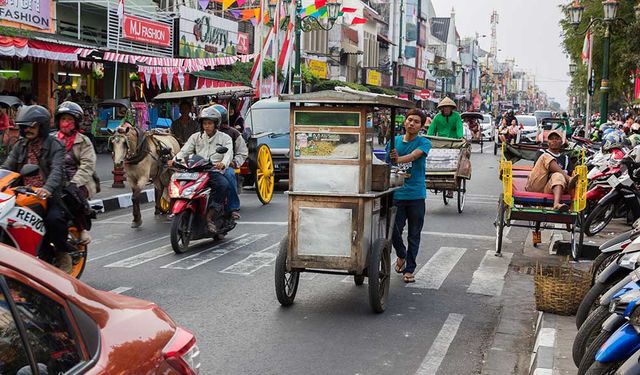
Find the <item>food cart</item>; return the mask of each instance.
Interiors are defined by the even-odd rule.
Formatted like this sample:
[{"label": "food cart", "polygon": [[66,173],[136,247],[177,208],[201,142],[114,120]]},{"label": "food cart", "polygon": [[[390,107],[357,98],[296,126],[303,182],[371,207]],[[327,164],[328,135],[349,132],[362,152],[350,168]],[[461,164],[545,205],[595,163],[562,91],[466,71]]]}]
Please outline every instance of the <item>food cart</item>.
[{"label": "food cart", "polygon": [[398,178],[390,178],[390,167],[374,158],[372,145],[375,134],[373,127],[367,127],[366,116],[376,108],[390,107],[392,119],[397,108],[413,108],[413,103],[393,97],[337,88],[333,90],[293,95],[280,96],[281,101],[291,103],[290,139],[292,150],[290,157],[290,173],[288,197],[288,235],[281,241],[275,269],[275,287],[278,300],[284,306],[290,306],[295,299],[301,272],[308,272],[344,275],[353,275],[355,284],[360,286],[368,278],[369,303],[375,312],[384,312],[388,293],[391,271],[391,232],[395,216],[392,192],[398,188],[391,185]]},{"label": "food cart", "polygon": [[432,147],[427,158],[426,171],[425,170],[426,188],[437,193],[442,192],[444,205],[448,205],[449,199],[447,196],[447,191],[455,191],[457,196],[457,207],[458,213],[462,213],[464,208],[466,189],[466,180],[471,179],[471,165],[470,161],[471,149],[471,144],[464,139],[456,139],[440,137],[426,137],[432,142]]}]

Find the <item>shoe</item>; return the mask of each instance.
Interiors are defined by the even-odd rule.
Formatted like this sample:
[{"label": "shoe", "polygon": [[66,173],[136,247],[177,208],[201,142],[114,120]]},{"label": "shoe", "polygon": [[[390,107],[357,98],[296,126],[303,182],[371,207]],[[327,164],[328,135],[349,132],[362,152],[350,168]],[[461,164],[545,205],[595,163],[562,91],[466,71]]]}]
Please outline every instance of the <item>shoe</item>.
[{"label": "shoe", "polygon": [[69,253],[63,252],[59,252],[55,255],[54,262],[55,266],[64,272],[68,274],[70,274],[72,270],[72,259]]},{"label": "shoe", "polygon": [[207,230],[212,233],[216,233],[218,231],[217,226],[213,223],[214,222],[208,221],[207,226]]},{"label": "shoe", "polygon": [[85,245],[90,243],[92,240],[92,238],[88,230],[82,230],[80,234],[80,243]]},{"label": "shoe", "polygon": [[239,220],[241,217],[240,213],[237,211],[232,211],[231,214],[231,218],[234,220]]},{"label": "shoe", "polygon": [[447,197],[448,198],[452,199],[454,196],[454,192],[452,191],[448,191],[445,193]]}]

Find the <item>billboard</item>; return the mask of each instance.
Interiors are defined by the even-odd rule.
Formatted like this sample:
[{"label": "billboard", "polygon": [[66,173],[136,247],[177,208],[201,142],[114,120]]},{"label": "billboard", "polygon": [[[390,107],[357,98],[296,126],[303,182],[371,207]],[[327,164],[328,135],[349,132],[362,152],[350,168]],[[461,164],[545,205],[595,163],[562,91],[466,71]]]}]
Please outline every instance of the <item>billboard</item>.
[{"label": "billboard", "polygon": [[179,56],[190,58],[203,58],[236,55],[239,35],[237,22],[210,14],[184,6],[179,6],[180,15],[179,36]]}]

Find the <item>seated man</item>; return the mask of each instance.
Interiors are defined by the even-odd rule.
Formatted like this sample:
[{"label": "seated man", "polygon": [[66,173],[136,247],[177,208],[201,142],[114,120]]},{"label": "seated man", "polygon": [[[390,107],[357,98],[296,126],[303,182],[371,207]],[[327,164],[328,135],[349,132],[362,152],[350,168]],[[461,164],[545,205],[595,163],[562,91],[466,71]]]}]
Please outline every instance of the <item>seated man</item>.
[{"label": "seated man", "polygon": [[563,140],[562,134],[558,131],[551,131],[548,136],[549,149],[537,151],[535,164],[528,178],[525,190],[531,192],[550,194],[554,195],[553,209],[560,211],[568,211],[568,205],[561,202],[561,196],[567,193],[574,188],[577,181],[577,176],[570,177],[573,170],[573,166],[569,157],[562,152]]}]

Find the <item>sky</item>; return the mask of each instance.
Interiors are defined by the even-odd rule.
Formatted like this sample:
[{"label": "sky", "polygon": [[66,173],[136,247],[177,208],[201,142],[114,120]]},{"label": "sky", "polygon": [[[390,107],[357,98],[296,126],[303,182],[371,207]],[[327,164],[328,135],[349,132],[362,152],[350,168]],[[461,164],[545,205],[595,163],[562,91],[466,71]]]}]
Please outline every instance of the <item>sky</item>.
[{"label": "sky", "polygon": [[449,17],[453,6],[455,10],[456,26],[461,37],[474,36],[476,32],[487,37],[479,38],[479,45],[488,52],[491,45],[491,33],[490,16],[495,9],[499,15],[499,23],[497,29],[498,59],[502,61],[515,57],[517,68],[534,73],[537,85],[566,109],[568,101],[566,93],[569,83],[568,68],[569,62],[561,45],[561,29],[559,21],[563,15],[558,6],[563,2],[553,0],[432,0],[437,17]]}]

